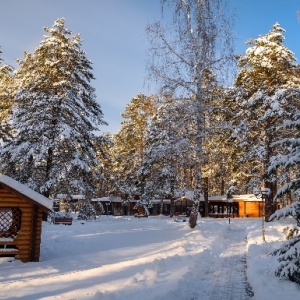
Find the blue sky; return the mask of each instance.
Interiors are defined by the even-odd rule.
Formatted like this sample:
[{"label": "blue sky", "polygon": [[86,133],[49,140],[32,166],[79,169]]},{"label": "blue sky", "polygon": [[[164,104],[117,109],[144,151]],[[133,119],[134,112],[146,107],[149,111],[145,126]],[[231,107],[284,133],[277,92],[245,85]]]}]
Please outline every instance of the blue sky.
[{"label": "blue sky", "polygon": [[[126,104],[130,102],[132,98],[141,92],[147,95],[150,93],[145,82],[146,41],[145,28],[147,24],[158,20],[161,16],[160,0],[0,0],[1,17],[0,22],[0,45],[2,49],[4,62],[16,67],[15,58],[23,58],[23,51],[32,52],[43,38],[44,32],[42,27],[51,27],[55,20],[62,17],[66,18],[66,27],[75,34],[80,33],[83,40],[83,49],[87,54],[88,58],[93,61],[94,73],[96,80],[92,83],[96,90],[97,98],[103,110],[105,120],[110,124],[100,130],[116,133],[120,127],[122,119],[120,115],[124,110]],[[286,46],[295,53],[296,58],[300,61],[300,22],[297,18],[297,11],[300,7],[300,0],[228,0],[236,15],[235,29],[236,41],[236,54],[243,54],[247,47],[244,43],[250,38],[255,38],[259,35],[267,33],[276,21],[286,30]]]}]

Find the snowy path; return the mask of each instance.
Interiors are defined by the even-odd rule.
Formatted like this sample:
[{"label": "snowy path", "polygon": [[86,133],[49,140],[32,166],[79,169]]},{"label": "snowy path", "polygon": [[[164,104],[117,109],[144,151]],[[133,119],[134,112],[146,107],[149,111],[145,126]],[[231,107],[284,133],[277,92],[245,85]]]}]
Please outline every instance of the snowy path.
[{"label": "snowy path", "polygon": [[245,228],[240,228],[232,224],[232,227],[229,227],[226,238],[227,241],[230,241],[225,250],[221,256],[221,263],[220,267],[216,270],[215,275],[215,279],[212,291],[209,300],[246,300],[251,298],[250,296],[252,293],[247,283],[246,272],[245,233]]},{"label": "snowy path", "polygon": [[[210,251],[206,251],[200,254],[195,264],[180,282],[177,289],[167,294],[167,299],[174,299],[178,300],[182,299],[191,300],[247,300],[252,298],[253,294],[246,278],[246,226],[247,220],[236,219],[229,225],[225,220],[222,222],[217,235],[214,231],[214,240],[210,242],[209,238],[212,233],[209,229],[208,220],[199,225],[200,229],[198,233],[202,233],[210,245],[209,247]],[[158,299],[165,299],[163,297]]]}]

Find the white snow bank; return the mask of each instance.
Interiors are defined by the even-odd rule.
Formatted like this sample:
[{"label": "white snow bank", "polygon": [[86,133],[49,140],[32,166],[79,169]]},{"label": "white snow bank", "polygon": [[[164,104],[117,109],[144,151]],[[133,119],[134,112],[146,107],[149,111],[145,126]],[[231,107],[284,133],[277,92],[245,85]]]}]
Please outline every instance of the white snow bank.
[{"label": "white snow bank", "polygon": [[294,226],[295,222],[291,217],[289,219],[271,222],[265,224],[266,229],[265,234],[266,243],[262,242],[262,225],[255,228],[248,228],[247,244],[248,248],[248,255],[247,262],[248,266],[247,273],[249,282],[253,289],[255,294],[254,299],[260,300],[261,299],[279,300],[286,299],[295,299],[299,297],[300,290],[300,286],[290,281],[278,277],[274,275],[276,267],[278,266],[277,257],[270,254],[279,248],[282,242],[286,240],[284,230],[288,226]]}]

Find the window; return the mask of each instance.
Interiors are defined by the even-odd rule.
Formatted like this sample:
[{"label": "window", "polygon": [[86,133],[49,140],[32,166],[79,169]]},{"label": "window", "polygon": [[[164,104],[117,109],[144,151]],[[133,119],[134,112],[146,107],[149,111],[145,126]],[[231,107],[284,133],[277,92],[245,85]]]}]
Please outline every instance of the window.
[{"label": "window", "polygon": [[12,208],[0,207],[0,238],[13,238],[17,236],[17,234],[21,227],[21,210],[18,208]]}]

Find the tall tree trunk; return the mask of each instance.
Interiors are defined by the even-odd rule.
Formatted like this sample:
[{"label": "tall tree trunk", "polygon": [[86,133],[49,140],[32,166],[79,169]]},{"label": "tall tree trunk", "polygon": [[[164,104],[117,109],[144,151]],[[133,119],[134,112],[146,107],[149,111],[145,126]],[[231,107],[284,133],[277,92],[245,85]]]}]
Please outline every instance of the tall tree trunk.
[{"label": "tall tree trunk", "polygon": [[194,198],[194,205],[191,212],[189,222],[190,227],[193,228],[197,225],[197,221],[199,209],[201,193],[202,191],[202,181],[201,166],[203,151],[203,102],[202,79],[202,69],[200,65],[198,65],[199,71],[199,81],[197,85],[197,97],[195,105],[196,105],[197,118],[196,147],[196,154],[195,175]]},{"label": "tall tree trunk", "polygon": [[272,155],[273,151],[271,145],[272,141],[272,137],[273,131],[272,126],[273,125],[268,122],[267,121],[267,126],[265,132],[265,148],[266,150],[265,159],[263,163],[263,171],[264,187],[269,188],[270,190],[270,194],[265,201],[265,221],[268,222],[270,217],[275,211],[274,199],[277,192],[277,186],[275,178],[276,178],[276,171],[271,172],[271,173],[267,170],[269,165],[270,159]]},{"label": "tall tree trunk", "polygon": [[159,214],[162,215],[163,215],[163,206],[164,204],[163,203],[164,199],[161,199],[160,204],[160,210]]},{"label": "tall tree trunk", "polygon": [[170,210],[170,217],[172,218],[174,216],[175,212],[175,201],[174,186],[174,182],[172,179],[171,184],[171,192],[170,203],[171,201]]},{"label": "tall tree trunk", "polygon": [[[46,163],[45,178],[45,182],[49,180],[50,180],[50,174],[52,166],[53,158],[53,151],[51,147],[48,150],[48,154]],[[50,188],[49,188],[43,192],[43,195],[48,198],[50,195]]]},{"label": "tall tree trunk", "polygon": [[208,206],[208,187],[209,189],[208,182],[208,177],[204,177],[203,180],[203,187],[204,203],[204,216],[207,217],[208,217],[209,213]]},{"label": "tall tree trunk", "polygon": [[224,195],[225,193],[225,182],[222,174],[221,183],[221,191],[220,195]]}]

